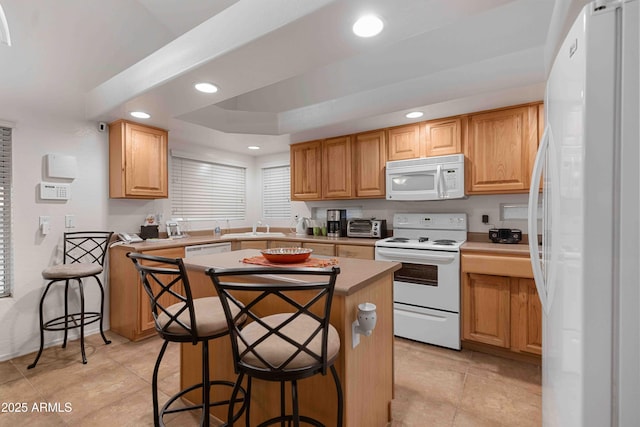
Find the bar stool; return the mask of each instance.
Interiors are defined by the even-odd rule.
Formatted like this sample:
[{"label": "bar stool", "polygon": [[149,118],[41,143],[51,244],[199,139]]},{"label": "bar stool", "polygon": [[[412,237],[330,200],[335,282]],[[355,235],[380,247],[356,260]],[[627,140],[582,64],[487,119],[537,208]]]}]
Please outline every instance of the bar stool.
[{"label": "bar stool", "polygon": [[[239,390],[243,377],[247,376],[246,398],[247,402],[246,427],[252,427],[250,416],[251,384],[253,378],[280,383],[280,415],[260,423],[258,427],[287,423],[296,427],[302,422],[318,426],[324,426],[320,421],[299,413],[297,381],[318,374],[326,375],[327,369],[331,370],[337,392],[337,421],[332,426],[342,427],[343,397],[340,381],[334,363],[340,350],[340,338],[338,332],[329,322],[336,276],[341,272],[337,266],[329,269],[307,268],[277,268],[240,268],[222,269],[212,268],[207,271],[213,282],[224,309],[229,329],[235,369],[239,376],[234,393]],[[286,414],[285,382],[291,382],[291,414]],[[237,320],[246,317],[249,323],[241,329],[238,325]],[[234,425],[230,415],[233,408],[229,408],[229,426]]]},{"label": "bar stool", "polygon": [[[175,259],[135,253],[126,254],[133,262],[141,277],[144,290],[149,297],[156,330],[164,341],[156,361],[153,374],[152,385],[154,416],[154,426],[164,426],[163,417],[168,414],[194,410],[202,410],[201,425],[209,427],[210,407],[228,405],[233,408],[229,400],[210,402],[211,386],[229,387],[230,396],[234,390],[233,400],[242,403],[237,413],[231,416],[232,420],[237,420],[245,409],[244,389],[235,387],[236,383],[228,381],[216,380],[212,381],[209,376],[209,341],[223,336],[229,333],[223,309],[218,297],[193,298],[186,270],[182,258]],[[188,387],[171,396],[160,410],[158,399],[158,373],[161,362],[169,342],[201,344],[202,350],[202,382]],[[174,402],[195,389],[202,389],[202,404],[172,408]],[[244,323],[244,316],[239,315],[236,319],[238,327]]]},{"label": "bar stool", "polygon": [[[98,275],[102,273],[108,245],[113,232],[93,231],[86,232],[64,232],[63,253],[63,264],[51,266],[42,271],[43,278],[49,280],[39,304],[40,344],[38,353],[33,363],[29,365],[28,370],[35,367],[42,353],[44,345],[44,331],[57,331],[64,330],[64,338],[62,348],[66,347],[69,329],[80,328],[80,337],[82,360],[83,365],[87,363],[84,344],[84,332],[85,326],[98,321],[100,325],[100,333],[106,345],[112,342],[106,338],[103,329],[104,297],[104,289]],[[52,285],[60,282],[65,282],[65,308],[64,315],[45,322],[43,310],[45,299]],[[98,284],[101,293],[100,311],[86,312],[85,308],[83,278],[93,277]],[[69,313],[69,286],[72,281],[77,281],[80,298],[80,312]]]}]

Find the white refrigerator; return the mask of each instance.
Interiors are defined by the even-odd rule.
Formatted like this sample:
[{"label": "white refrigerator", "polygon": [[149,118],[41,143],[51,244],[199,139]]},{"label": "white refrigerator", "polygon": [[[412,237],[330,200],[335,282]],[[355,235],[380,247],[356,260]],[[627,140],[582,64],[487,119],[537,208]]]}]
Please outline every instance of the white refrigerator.
[{"label": "white refrigerator", "polygon": [[[536,160],[529,197],[529,236],[542,235],[542,248],[538,247],[536,239],[529,238],[534,277],[543,308],[542,402],[544,426],[640,426],[640,243],[639,210],[640,189],[639,112],[639,0],[604,1],[587,4],[579,15],[558,52],[548,78],[545,97],[545,130]],[[542,218],[536,218],[538,203],[542,203]],[[542,179],[543,191],[539,193],[539,184]]]}]

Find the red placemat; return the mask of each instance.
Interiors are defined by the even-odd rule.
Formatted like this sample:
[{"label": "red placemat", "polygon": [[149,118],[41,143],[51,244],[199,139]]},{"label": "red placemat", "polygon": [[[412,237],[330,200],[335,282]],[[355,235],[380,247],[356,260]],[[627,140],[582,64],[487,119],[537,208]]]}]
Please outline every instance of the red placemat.
[{"label": "red placemat", "polygon": [[275,263],[271,262],[266,259],[261,255],[242,259],[243,263],[274,267],[304,267],[317,268],[326,267],[338,264],[338,258],[331,258],[323,259],[310,257],[303,262],[297,263]]}]

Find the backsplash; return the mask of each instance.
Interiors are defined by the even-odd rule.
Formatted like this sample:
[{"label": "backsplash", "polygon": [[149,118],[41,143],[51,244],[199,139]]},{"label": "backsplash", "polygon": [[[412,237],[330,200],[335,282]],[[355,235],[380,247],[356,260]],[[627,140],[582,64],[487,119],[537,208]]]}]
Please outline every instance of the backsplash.
[{"label": "backsplash", "polygon": [[[467,212],[469,232],[486,233],[491,227],[502,228],[517,228],[526,233],[527,225],[526,219],[509,219],[501,220],[501,204],[506,205],[528,206],[528,194],[508,194],[506,195],[477,195],[462,199],[441,201],[405,202],[388,201],[383,199],[322,201],[308,202],[292,202],[292,214],[320,219],[326,218],[326,209],[336,208],[347,209],[347,218],[357,218],[355,217],[386,219],[390,228],[392,228],[393,214],[400,212],[436,213],[453,212]],[[489,224],[482,224],[482,215],[489,215]]]}]

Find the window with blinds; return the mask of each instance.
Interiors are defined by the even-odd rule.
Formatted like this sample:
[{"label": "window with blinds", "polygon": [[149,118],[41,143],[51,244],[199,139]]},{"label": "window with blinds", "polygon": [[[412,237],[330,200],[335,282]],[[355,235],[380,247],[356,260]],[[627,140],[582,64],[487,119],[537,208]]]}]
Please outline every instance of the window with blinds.
[{"label": "window with blinds", "polygon": [[0,127],[0,297],[6,297],[11,295],[13,280],[12,247],[11,224],[11,201],[12,179],[11,128]]},{"label": "window with blinds", "polygon": [[291,218],[290,181],[290,167],[288,166],[268,167],[262,169],[262,218],[287,219]]},{"label": "window with blinds", "polygon": [[171,183],[170,192],[172,217],[188,220],[205,220],[209,219],[224,220],[241,220],[246,218],[246,168],[172,156]]}]

